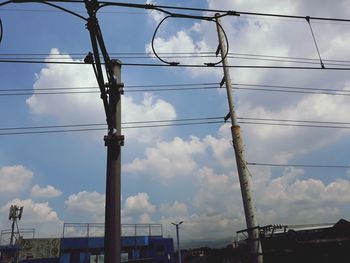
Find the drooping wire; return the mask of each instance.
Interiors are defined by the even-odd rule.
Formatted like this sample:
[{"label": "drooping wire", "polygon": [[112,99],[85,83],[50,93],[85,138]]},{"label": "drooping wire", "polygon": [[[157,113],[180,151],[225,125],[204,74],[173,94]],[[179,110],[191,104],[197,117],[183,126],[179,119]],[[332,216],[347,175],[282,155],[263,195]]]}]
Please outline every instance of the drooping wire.
[{"label": "drooping wire", "polygon": [[320,63],[322,68],[324,69],[325,67],[321,57],[319,49],[317,43],[313,30],[311,25],[310,18],[311,17],[307,16],[305,18],[309,26],[310,30],[312,34],[313,40],[318,54]]}]

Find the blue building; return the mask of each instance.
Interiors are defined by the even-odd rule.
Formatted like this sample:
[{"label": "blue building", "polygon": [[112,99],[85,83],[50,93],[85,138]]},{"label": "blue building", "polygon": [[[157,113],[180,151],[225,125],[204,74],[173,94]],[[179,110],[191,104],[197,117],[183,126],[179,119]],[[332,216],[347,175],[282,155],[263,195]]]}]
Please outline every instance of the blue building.
[{"label": "blue building", "polygon": [[[154,236],[127,236],[122,238],[122,257],[126,262],[129,260],[138,260],[142,259],[146,262],[155,262],[157,263],[174,262],[174,255],[173,242],[172,238],[166,238]],[[60,263],[78,263],[103,262],[104,237],[88,237],[76,238],[61,238],[60,257]]]},{"label": "blue building", "polygon": [[[99,263],[104,262],[104,238],[102,235],[104,227],[103,224],[64,224],[63,233],[62,238],[21,238],[17,240],[15,249],[11,249],[8,245],[4,246],[0,246],[0,263],[6,262],[35,263],[45,262],[46,263]],[[166,263],[174,263],[174,247],[172,238],[163,238],[162,225],[122,225],[122,261],[127,262],[143,262]]]}]

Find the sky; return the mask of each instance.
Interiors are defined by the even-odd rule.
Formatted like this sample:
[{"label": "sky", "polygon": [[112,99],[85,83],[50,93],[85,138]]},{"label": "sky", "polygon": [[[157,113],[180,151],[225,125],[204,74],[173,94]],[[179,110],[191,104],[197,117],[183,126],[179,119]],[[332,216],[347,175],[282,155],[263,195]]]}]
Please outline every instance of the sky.
[{"label": "sky", "polygon": [[[63,222],[104,222],[106,151],[103,140],[106,130],[78,132],[4,135],[6,128],[105,123],[103,107],[97,88],[95,93],[61,94],[42,95],[42,89],[55,92],[57,88],[96,87],[97,83],[91,65],[0,63],[0,229],[11,228],[7,213],[11,204],[24,206],[23,217],[19,224],[21,228],[35,228],[37,237],[61,236]],[[246,227],[230,131],[230,123],[210,124],[123,129],[125,144],[122,148],[122,223],[163,223],[164,236],[175,236],[175,229],[170,223],[182,221],[180,236],[182,240],[234,238],[237,231]],[[259,225],[276,224],[301,224],[335,222],[342,218],[350,219],[350,171],[346,168],[321,168],[299,167],[291,164],[349,165],[350,130],[346,128],[335,128],[249,124],[247,120],[240,119],[247,162],[287,165],[279,167],[249,165]],[[244,85],[233,89],[235,107],[239,118],[250,118],[348,123],[350,79],[348,71],[328,70],[230,68],[232,83],[256,85],[292,86],[302,88],[340,90],[343,95],[279,92],[247,89]],[[178,84],[198,84],[218,87],[223,75],[221,68],[146,67],[122,65],[122,78],[126,91],[122,98],[122,122],[173,120],[192,118],[223,117],[229,112],[225,90],[220,88],[190,90],[146,91],[159,85]],[[0,47],[0,58],[38,58],[42,61],[82,61],[91,48],[89,35],[84,22],[78,18],[41,4],[21,4],[0,6],[0,16],[3,26],[3,37]],[[223,17],[222,21],[229,43],[229,51],[236,54],[228,59],[230,65],[301,66],[320,67],[319,59],[309,26],[305,20],[240,15]],[[108,50],[113,58],[118,58],[124,63],[161,63],[151,53],[151,41],[155,28],[164,16],[158,12],[140,9],[109,7],[101,9],[98,18]],[[260,12],[307,16],[347,18],[350,14],[345,1],[258,0],[202,1],[164,1],[160,0],[147,3],[251,12]],[[157,53],[192,53],[215,52],[218,44],[215,23],[201,20],[170,18],[158,29],[154,42]],[[350,58],[349,36],[350,31],[349,22],[310,21],[322,59],[327,67],[332,67],[331,60],[346,60]],[[273,61],[277,57],[258,57],[262,55],[283,57],[313,59],[314,64]],[[202,65],[218,58],[176,58],[180,63]],[[86,16],[84,6],[80,4],[61,5]],[[19,96],[4,96],[4,90],[29,89]],[[206,12],[189,13],[199,15],[214,15]],[[138,54],[136,59],[125,53]]]}]

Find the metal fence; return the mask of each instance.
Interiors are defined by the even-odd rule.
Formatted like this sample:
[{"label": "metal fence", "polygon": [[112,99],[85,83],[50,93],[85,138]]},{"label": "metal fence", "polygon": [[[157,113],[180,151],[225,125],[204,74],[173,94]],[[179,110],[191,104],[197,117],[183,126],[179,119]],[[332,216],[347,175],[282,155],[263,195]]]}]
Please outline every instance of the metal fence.
[{"label": "metal fence", "polygon": [[[64,223],[63,228],[63,237],[100,237],[104,236],[104,223]],[[158,236],[163,237],[163,228],[161,224],[121,224],[121,236]]]},{"label": "metal fence", "polygon": [[[14,233],[14,237],[16,240],[20,238],[35,238],[35,229],[33,228],[29,228],[27,229],[19,229],[17,232],[17,229]],[[0,237],[0,245],[9,245],[10,243],[11,236],[12,230],[10,229],[4,229],[6,230],[1,230]]]}]

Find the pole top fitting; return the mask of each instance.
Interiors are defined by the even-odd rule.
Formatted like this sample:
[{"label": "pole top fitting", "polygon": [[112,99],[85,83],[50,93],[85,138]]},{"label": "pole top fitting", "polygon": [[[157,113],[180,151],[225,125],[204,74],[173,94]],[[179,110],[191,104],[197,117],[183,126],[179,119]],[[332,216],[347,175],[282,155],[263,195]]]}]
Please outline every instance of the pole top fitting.
[{"label": "pole top fitting", "polygon": [[121,67],[122,63],[122,61],[118,59],[112,59],[111,61],[111,65],[114,66],[116,66]]}]

